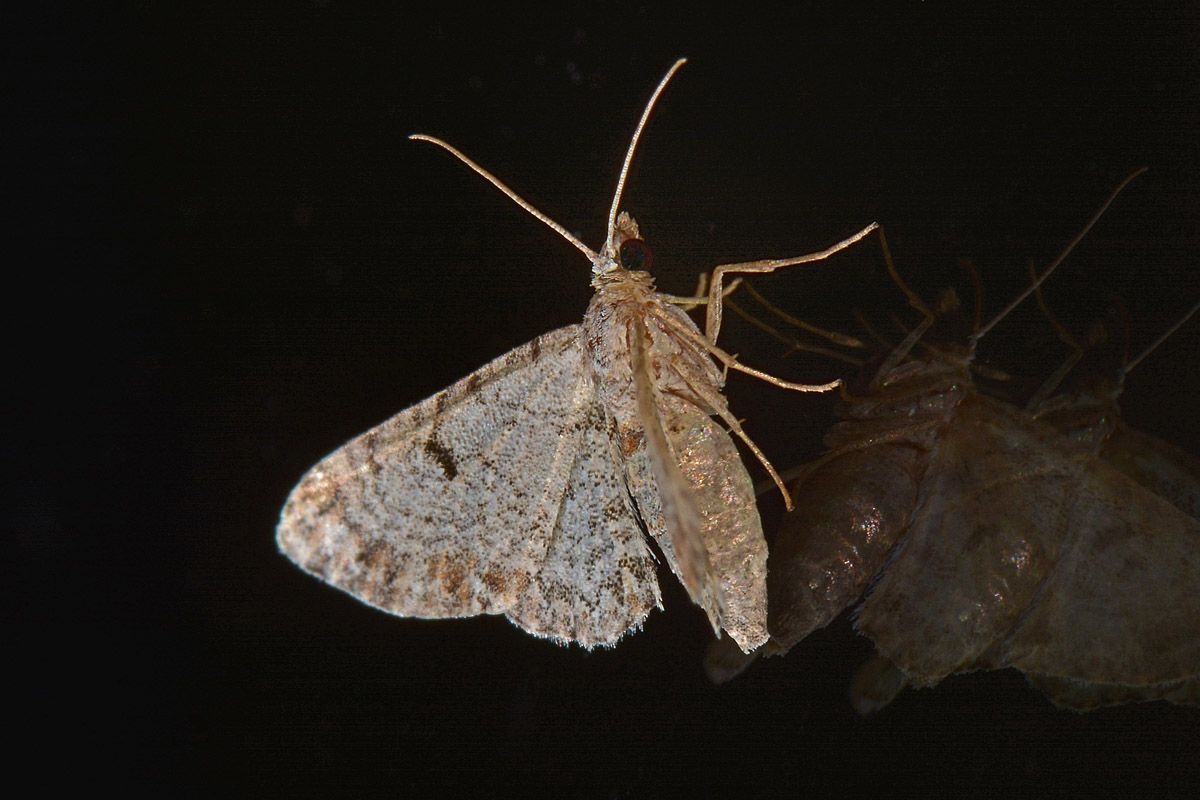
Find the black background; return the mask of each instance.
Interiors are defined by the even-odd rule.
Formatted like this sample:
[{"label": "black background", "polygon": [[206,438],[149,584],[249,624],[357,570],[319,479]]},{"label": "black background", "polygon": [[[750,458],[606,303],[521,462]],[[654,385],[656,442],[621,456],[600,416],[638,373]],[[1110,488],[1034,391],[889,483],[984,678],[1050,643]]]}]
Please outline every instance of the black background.
[{"label": "black background", "polygon": [[[12,540],[17,548],[9,659],[22,673],[10,688],[21,763],[51,756],[43,781],[174,787],[204,796],[228,787],[264,794],[394,792],[416,786],[491,795],[504,786],[604,797],[660,795],[668,790],[844,796],[854,789],[992,794],[1137,788],[1182,797],[1200,781],[1200,716],[1159,702],[1080,715],[1057,710],[1011,671],[953,678],[934,691],[909,692],[876,718],[857,719],[844,697],[849,675],[870,649],[842,620],[726,687],[711,687],[699,667],[708,634],[701,615],[664,573],[665,610],[613,650],[587,653],[538,641],[498,618],[436,622],[392,619],[310,579],[276,553],[272,531],[287,491],[310,465],[340,443],[538,334],[579,320],[590,295],[587,260],[447,156],[404,136],[421,131],[447,138],[593,247],[598,246],[624,146],[652,88],[676,56],[690,57],[649,123],[622,206],[641,221],[663,291],[689,293],[698,274],[719,263],[816,251],[877,219],[885,224],[900,268],[925,293],[951,282],[971,296],[961,258],[979,265],[990,313],[1023,285],[1029,258],[1046,265],[1127,173],[1148,165],[1050,286],[1054,308],[1077,329],[1123,300],[1136,350],[1195,302],[1200,241],[1200,15],[1187,3],[895,3],[792,4],[786,14],[735,3],[714,14],[685,7],[612,3],[407,9],[314,2],[267,11],[241,5],[127,3],[104,9],[8,14],[12,238],[9,350],[14,369]],[[833,262],[758,283],[789,311],[845,328],[852,308],[904,310],[871,240]],[[1123,406],[1130,422],[1200,453],[1195,401],[1200,334],[1193,322],[1133,373]],[[788,467],[818,452],[831,403],[732,378],[731,406],[777,464]],[[981,359],[1037,381],[1067,353],[1034,309],[983,341]],[[780,358],[779,346],[731,323],[726,347],[787,378],[823,380],[844,370],[815,357]],[[768,530],[779,502],[766,499]]]}]

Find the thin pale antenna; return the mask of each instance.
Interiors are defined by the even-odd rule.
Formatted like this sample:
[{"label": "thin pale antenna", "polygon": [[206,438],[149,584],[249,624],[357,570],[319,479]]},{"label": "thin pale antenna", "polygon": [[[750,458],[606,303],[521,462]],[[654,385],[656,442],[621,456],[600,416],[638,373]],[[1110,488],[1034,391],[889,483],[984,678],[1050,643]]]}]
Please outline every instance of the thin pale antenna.
[{"label": "thin pale antenna", "polygon": [[1200,310],[1200,301],[1198,301],[1187,313],[1135,358],[1119,369],[1119,378],[1122,383],[1127,375],[1146,357],[1181,327]]},{"label": "thin pale antenna", "polygon": [[[429,142],[447,151],[479,175],[491,183],[523,209],[552,229],[578,249],[595,264],[599,261],[600,256],[562,226],[522,198],[495,176],[454,147],[439,138],[423,134],[411,134],[409,139]],[[609,215],[607,233],[603,251],[611,259],[617,255],[611,251],[620,200],[635,150],[641,134],[660,95],[673,76],[688,59],[682,58],[673,64],[656,88],[644,110],[633,135],[622,166]]]},{"label": "thin pale antenna", "polygon": [[518,195],[497,178],[453,146],[438,138],[423,134],[411,134],[408,139],[429,142],[447,151],[497,188],[523,209],[555,231],[579,250],[593,262],[598,259],[598,255],[562,226],[537,209]]},{"label": "thin pale antenna", "polygon": [[[616,225],[616,220],[619,209],[619,204],[635,150],[641,134],[656,103],[658,98],[674,75],[686,62],[687,58],[680,58],[671,67],[656,88],[648,102],[636,127],[629,145],[619,177],[609,214],[607,233],[604,249],[611,251]],[[615,253],[609,252],[608,255],[615,258]]]},{"label": "thin pale antenna", "polygon": [[1008,306],[981,329],[970,337],[970,349],[973,354],[980,339],[1039,287],[1067,257],[1091,229],[1124,188],[1135,178],[1146,172],[1149,168],[1143,167],[1130,175],[1114,190],[1096,213],[1034,284],[1029,287],[1014,299]]}]

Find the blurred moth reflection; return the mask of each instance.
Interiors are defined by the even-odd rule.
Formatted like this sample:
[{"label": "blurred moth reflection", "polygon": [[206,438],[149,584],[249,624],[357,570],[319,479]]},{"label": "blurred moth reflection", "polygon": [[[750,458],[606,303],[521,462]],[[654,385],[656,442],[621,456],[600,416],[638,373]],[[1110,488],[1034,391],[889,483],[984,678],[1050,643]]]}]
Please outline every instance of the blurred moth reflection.
[{"label": "blurred moth reflection", "polygon": [[[785,517],[770,552],[768,586],[770,641],[761,652],[781,655],[855,604],[854,626],[876,646],[876,655],[851,679],[851,701],[864,715],[884,706],[906,687],[933,687],[950,674],[1013,667],[1059,706],[1080,710],[1116,703],[1162,699],[1188,705],[1200,704],[1200,528],[1196,515],[1200,460],[1167,443],[1122,424],[1115,403],[1133,360],[1106,387],[1060,392],[1061,374],[1052,379],[1027,409],[980,394],[971,375],[975,344],[1016,302],[962,347],[928,347],[920,340],[937,315],[954,304],[952,294],[932,310],[902,283],[888,258],[889,271],[924,320],[897,346],[844,389],[839,421],[825,437],[828,454],[806,467],[793,489],[794,511]],[[711,678],[726,681],[750,664],[716,644],[705,662]]]}]

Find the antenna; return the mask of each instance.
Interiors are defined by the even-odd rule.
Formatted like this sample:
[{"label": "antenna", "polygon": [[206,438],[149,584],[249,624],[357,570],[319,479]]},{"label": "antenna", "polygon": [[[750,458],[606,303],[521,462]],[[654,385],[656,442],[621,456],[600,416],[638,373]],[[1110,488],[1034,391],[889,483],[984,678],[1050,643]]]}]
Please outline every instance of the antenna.
[{"label": "antenna", "polygon": [[974,353],[978,341],[1031,294],[1038,289],[1041,285],[1067,257],[1092,228],[1124,188],[1135,178],[1146,172],[1148,168],[1143,167],[1134,172],[1122,181],[1084,227],[1040,277],[1029,287],[1019,295],[1002,311],[981,329],[970,336],[970,351]]},{"label": "antenna", "polygon": [[594,271],[602,271],[602,254],[608,264],[615,263],[616,257],[613,245],[619,203],[637,144],[651,112],[661,94],[673,76],[687,62],[685,57],[675,62],[659,83],[644,109],[627,150],[614,195],[608,219],[606,241],[600,253],[595,252],[563,227],[521,197],[491,173],[451,145],[439,138],[423,134],[411,134],[408,139],[428,142],[445,150],[493,185],[531,215],[552,229],[578,249],[592,262]]},{"label": "antenna", "polygon": [[609,213],[605,249],[610,257],[615,258],[616,254],[612,250],[612,244],[614,237],[620,201],[636,147],[650,114],[660,95],[674,75],[686,62],[687,58],[680,58],[672,66],[661,80],[649,100],[635,129],[623,163]]}]

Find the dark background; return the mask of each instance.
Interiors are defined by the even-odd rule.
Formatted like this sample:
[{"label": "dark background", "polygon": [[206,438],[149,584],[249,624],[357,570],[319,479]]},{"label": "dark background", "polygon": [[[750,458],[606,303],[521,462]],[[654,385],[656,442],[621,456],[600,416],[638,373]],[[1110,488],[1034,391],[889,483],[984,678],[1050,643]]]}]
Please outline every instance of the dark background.
[{"label": "dark background", "polygon": [[[220,789],[337,795],[436,786],[490,796],[511,783],[537,793],[613,797],[659,795],[668,789],[843,796],[855,788],[983,794],[1136,789],[1183,797],[1200,781],[1200,714],[1159,703],[1079,715],[1057,710],[1012,671],[953,678],[934,691],[909,692],[876,718],[857,719],[844,696],[850,673],[871,649],[841,621],[726,687],[710,686],[700,668],[707,627],[673,580],[663,574],[665,608],[614,650],[586,653],[533,639],[499,618],[436,622],[392,619],[310,579],[276,553],[272,532],[287,491],[310,465],[340,443],[538,334],[579,320],[590,295],[585,259],[443,153],[404,137],[422,131],[447,138],[593,247],[599,245],[620,160],[645,99],[674,58],[689,56],[647,129],[623,205],[642,222],[663,291],[689,293],[697,274],[719,263],[816,251],[876,220],[886,224],[899,267],[925,293],[951,282],[970,298],[963,258],[979,265],[990,313],[1023,285],[1029,258],[1045,266],[1128,172],[1147,166],[1050,286],[1055,310],[1076,329],[1124,304],[1137,350],[1195,302],[1200,241],[1200,17],[1190,3],[895,3],[793,4],[786,14],[736,3],[711,16],[687,7],[611,3],[406,9],[312,2],[264,12],[238,4],[128,3],[76,11],[7,13],[11,202],[9,353],[15,364],[10,533],[17,550],[8,660],[19,665],[8,719],[24,745],[14,755],[52,785],[83,780],[209,796]],[[758,283],[791,312],[846,329],[852,308],[905,311],[871,240],[833,262]],[[1200,326],[1193,322],[1134,373],[1123,403],[1128,421],[1200,453],[1196,403]],[[818,452],[831,403],[732,378],[730,405],[779,466],[789,467]],[[979,358],[1036,382],[1067,354],[1034,308],[985,339]],[[813,356],[781,359],[778,345],[731,323],[726,347],[787,378],[824,380],[845,370]],[[779,502],[766,499],[763,516],[770,530]]]}]

